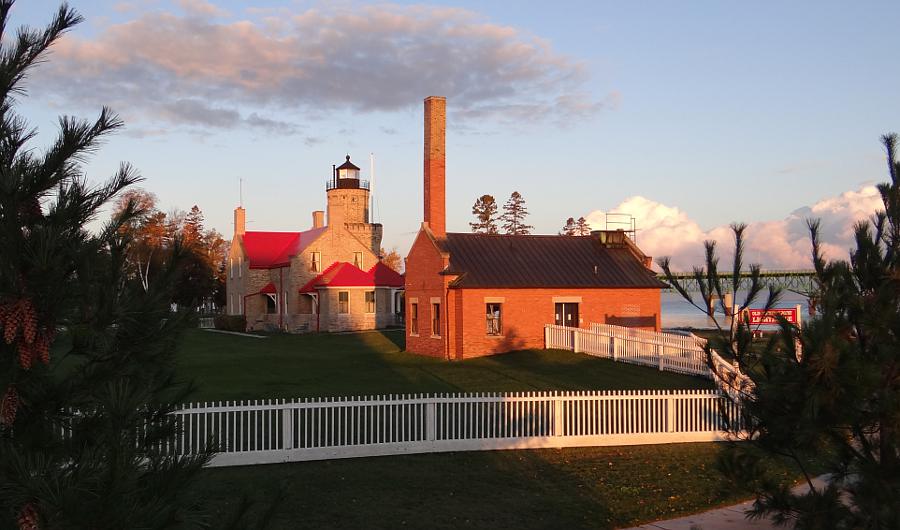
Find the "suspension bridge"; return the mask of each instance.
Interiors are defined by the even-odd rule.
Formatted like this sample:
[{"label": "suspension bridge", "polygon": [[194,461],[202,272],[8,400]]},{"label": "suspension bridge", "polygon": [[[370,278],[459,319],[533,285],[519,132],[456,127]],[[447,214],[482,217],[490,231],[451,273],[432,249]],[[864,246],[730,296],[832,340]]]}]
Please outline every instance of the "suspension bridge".
[{"label": "suspension bridge", "polygon": [[[760,279],[764,286],[770,286],[808,296],[813,291],[815,271],[811,269],[802,269],[800,270],[764,270],[760,272]],[[698,292],[700,289],[693,272],[676,272],[671,275],[689,292]],[[718,276],[722,284],[723,289],[731,290],[733,273],[729,272],[721,272]],[[739,290],[745,290],[749,288],[751,281],[751,273],[744,272],[739,275]],[[658,274],[659,279],[664,282],[668,282],[665,274]]]}]

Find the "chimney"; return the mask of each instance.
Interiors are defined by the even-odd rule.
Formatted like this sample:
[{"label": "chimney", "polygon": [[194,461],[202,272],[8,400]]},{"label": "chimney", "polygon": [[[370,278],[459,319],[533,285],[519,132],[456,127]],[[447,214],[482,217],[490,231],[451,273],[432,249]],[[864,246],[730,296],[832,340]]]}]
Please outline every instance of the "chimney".
[{"label": "chimney", "polygon": [[246,231],[246,210],[240,206],[234,209],[234,236],[244,235]]},{"label": "chimney", "polygon": [[444,237],[446,233],[445,204],[445,142],[446,120],[446,98],[441,96],[429,96],[424,101],[424,222],[428,224],[433,234],[438,237]]},{"label": "chimney", "polygon": [[313,229],[323,227],[325,224],[324,220],[325,212],[323,211],[312,211]]}]

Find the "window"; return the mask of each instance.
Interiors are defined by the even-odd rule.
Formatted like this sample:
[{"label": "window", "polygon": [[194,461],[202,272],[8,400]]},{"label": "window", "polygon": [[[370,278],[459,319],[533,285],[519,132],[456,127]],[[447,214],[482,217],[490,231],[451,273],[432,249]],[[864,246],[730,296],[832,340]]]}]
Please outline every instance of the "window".
[{"label": "window", "polygon": [[277,313],[277,306],[276,295],[270,295],[266,294],[266,314],[273,314]]},{"label": "window", "polygon": [[312,252],[310,259],[311,265],[310,269],[314,272],[321,272],[321,252]]},{"label": "window", "polygon": [[376,304],[375,291],[366,291],[365,294],[366,309],[366,313],[376,313]]},{"label": "window", "polygon": [[498,303],[486,303],[486,331],[487,335],[501,335],[502,331],[501,320],[501,311],[502,305]]},{"label": "window", "polygon": [[339,313],[349,313],[349,291],[340,291],[338,294]]},{"label": "window", "polygon": [[418,335],[418,303],[411,303],[410,308],[410,335]]},{"label": "window", "polygon": [[361,252],[354,252],[354,265],[358,268],[362,269],[363,265],[363,253]]},{"label": "window", "polygon": [[432,336],[439,337],[441,333],[440,320],[440,303],[432,303]]},{"label": "window", "polygon": [[232,278],[234,278],[234,263],[232,258],[229,258],[229,262],[230,276]]}]

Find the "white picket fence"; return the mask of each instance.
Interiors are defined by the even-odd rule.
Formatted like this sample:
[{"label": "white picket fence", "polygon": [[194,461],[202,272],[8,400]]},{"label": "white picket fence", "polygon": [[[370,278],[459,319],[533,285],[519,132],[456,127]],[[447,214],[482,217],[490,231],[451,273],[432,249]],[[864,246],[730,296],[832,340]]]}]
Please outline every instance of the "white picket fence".
[{"label": "white picket fence", "polygon": [[678,391],[600,391],[368,396],[364,397],[205,403],[187,405],[174,412],[180,419],[181,434],[165,450],[174,454],[196,454],[210,447],[217,451],[211,466],[227,466],[371,456],[454,451],[625,445],[726,440],[726,427],[738,419],[738,410],[716,390],[682,390]]},{"label": "white picket fence", "polygon": [[710,352],[713,370],[709,368],[705,351],[707,340],[690,333],[664,333],[612,325],[592,323],[588,329],[549,325],[545,325],[545,344],[547,348],[558,348],[628,363],[657,368],[666,371],[708,377],[714,380],[720,389],[735,396],[753,389],[753,381],[714,350]]},{"label": "white picket fence", "polygon": [[698,343],[698,337],[648,331],[618,326],[599,324],[591,324],[591,329],[585,329],[552,325],[545,326],[545,343],[547,348],[555,348],[566,349],[612,360],[656,368],[663,370],[692,375],[711,377],[702,343]]}]

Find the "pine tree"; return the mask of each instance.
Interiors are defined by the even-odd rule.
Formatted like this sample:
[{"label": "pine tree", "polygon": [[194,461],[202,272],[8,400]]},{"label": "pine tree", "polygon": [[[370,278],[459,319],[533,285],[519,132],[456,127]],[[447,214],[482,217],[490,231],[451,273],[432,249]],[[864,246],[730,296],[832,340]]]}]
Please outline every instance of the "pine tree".
[{"label": "pine tree", "polygon": [[497,214],[498,208],[494,197],[487,194],[477,198],[472,208],[472,213],[476,218],[476,222],[469,223],[473,233],[477,233],[494,234],[498,233],[497,222]]},{"label": "pine tree", "polygon": [[571,236],[576,235],[576,222],[573,217],[569,217],[566,221],[564,226],[558,235]]},{"label": "pine tree", "polygon": [[[131,200],[117,216],[92,235],[85,226],[103,207],[140,179],[127,163],[104,185],[88,186],[81,163],[108,135],[121,127],[121,121],[106,108],[94,122],[61,117],[57,139],[42,154],[25,145],[35,134],[15,111],[15,99],[23,94],[22,81],[58,38],[82,20],[75,11],[63,4],[46,30],[21,29],[16,37],[0,36],[0,249],[0,395],[0,528],[145,528],[196,527],[206,523],[190,485],[209,455],[183,458],[160,449],[177,434],[177,419],[169,412],[191,387],[174,381],[174,352],[186,317],[168,311],[182,250],[176,240],[169,263],[145,283],[128,275],[129,225],[137,215],[137,204]],[[13,0],[0,0],[0,32],[6,29]]]},{"label": "pine tree", "polygon": [[511,235],[528,235],[534,227],[524,223],[528,213],[524,198],[515,190],[504,205],[504,212],[500,218],[503,223],[502,227],[505,233]]},{"label": "pine tree", "polygon": [[185,215],[182,227],[182,239],[187,244],[200,244],[204,231],[203,223],[204,219],[204,215],[198,206],[194,205],[189,212]]},{"label": "pine tree", "polygon": [[[756,489],[757,499],[750,514],[754,517],[771,516],[775,522],[792,523],[797,528],[900,528],[900,332],[900,164],[897,160],[897,135],[884,136],[890,181],[879,186],[884,209],[854,227],[856,243],[849,260],[826,261],[822,254],[818,221],[809,221],[816,288],[811,294],[820,312],[801,329],[782,320],[778,334],[761,347],[752,348],[750,322],[738,319],[735,326],[719,326],[720,332],[709,345],[731,356],[753,383],[727,395],[740,407],[742,420],[729,426],[730,433],[742,441],[730,445],[718,464],[732,482]],[[694,270],[703,297],[726,289],[718,278],[718,258],[714,242],[706,242],[706,266]],[[773,462],[790,464],[809,486],[798,494],[792,493],[789,482],[768,472]],[[750,266],[750,291],[742,306],[747,308],[762,289],[758,266]],[[735,225],[734,273],[741,271],[744,225]],[[671,284],[689,301],[691,295],[673,278],[666,259],[659,261]],[[810,479],[815,472],[828,474],[827,486],[816,489]],[[777,303],[779,292],[771,289],[766,309]],[[731,288],[736,292],[739,285],[735,273]]]},{"label": "pine tree", "polygon": [[585,218],[580,216],[575,223],[575,235],[583,236],[590,235],[591,229]]}]

